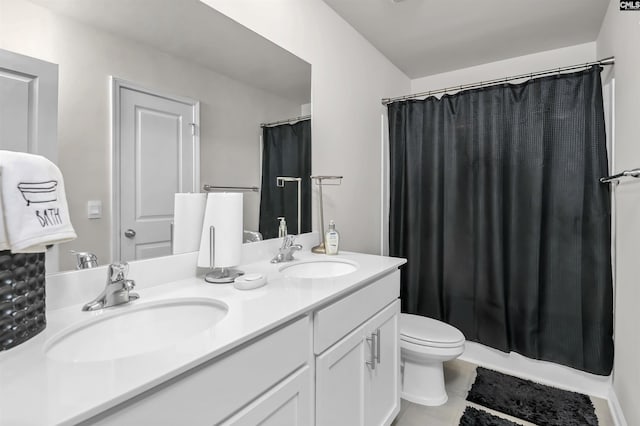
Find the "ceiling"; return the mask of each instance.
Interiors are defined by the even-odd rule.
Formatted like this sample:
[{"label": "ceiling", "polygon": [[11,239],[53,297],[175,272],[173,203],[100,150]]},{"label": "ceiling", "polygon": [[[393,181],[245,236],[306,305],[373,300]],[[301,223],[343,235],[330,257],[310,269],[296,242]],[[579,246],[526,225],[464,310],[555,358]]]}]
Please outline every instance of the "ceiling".
[{"label": "ceiling", "polygon": [[594,41],[597,37],[610,0],[394,0],[323,0],[411,79],[528,54]]},{"label": "ceiling", "polygon": [[33,2],[72,19],[192,62],[247,84],[301,103],[310,103],[311,65],[197,0],[32,0]]}]

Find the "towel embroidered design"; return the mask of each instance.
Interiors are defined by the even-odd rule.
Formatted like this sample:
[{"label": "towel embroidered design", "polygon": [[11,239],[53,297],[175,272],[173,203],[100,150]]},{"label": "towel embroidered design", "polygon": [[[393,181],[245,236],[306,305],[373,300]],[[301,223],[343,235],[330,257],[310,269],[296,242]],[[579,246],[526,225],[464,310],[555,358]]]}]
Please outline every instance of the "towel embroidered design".
[{"label": "towel embroidered design", "polygon": [[35,211],[35,215],[42,228],[49,226],[62,225],[63,223],[59,208],[50,208],[48,209],[43,209],[42,211],[38,210]]},{"label": "towel embroidered design", "polygon": [[20,182],[17,186],[28,206],[33,203],[44,203],[57,201],[57,192],[58,180],[48,180],[50,181],[36,182]]}]

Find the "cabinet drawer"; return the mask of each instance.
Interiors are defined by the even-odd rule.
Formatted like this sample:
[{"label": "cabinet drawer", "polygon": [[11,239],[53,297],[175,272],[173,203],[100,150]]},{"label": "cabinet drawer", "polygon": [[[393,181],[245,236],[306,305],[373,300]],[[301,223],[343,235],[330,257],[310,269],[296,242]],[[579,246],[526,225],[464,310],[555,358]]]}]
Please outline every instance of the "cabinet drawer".
[{"label": "cabinet drawer", "polygon": [[371,317],[377,312],[399,297],[400,271],[396,270],[333,304],[314,313],[314,353],[319,354]]},{"label": "cabinet drawer", "polygon": [[311,341],[309,317],[305,317],[227,355],[217,358],[143,394],[90,420],[85,424],[114,425],[141,425],[145,424],[162,425],[208,425],[217,424],[266,391],[296,370],[309,362]]}]

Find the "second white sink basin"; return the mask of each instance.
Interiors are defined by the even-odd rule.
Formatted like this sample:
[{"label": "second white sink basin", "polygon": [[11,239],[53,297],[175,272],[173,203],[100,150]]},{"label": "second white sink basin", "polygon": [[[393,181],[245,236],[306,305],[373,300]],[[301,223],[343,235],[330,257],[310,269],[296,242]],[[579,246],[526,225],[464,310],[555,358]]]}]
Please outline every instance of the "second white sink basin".
[{"label": "second white sink basin", "polygon": [[330,278],[345,275],[355,271],[359,268],[356,263],[340,259],[323,259],[321,260],[303,261],[282,267],[280,270],[285,276],[293,278],[305,278],[309,279],[318,278]]},{"label": "second white sink basin", "polygon": [[210,328],[224,318],[228,311],[227,305],[220,301],[204,298],[183,298],[179,299],[138,303],[134,305],[127,305],[99,312],[88,320],[63,331],[51,338],[45,345],[45,350],[48,357],[59,361],[76,362],[92,362],[112,360],[152,352],[176,344],[181,340]]}]

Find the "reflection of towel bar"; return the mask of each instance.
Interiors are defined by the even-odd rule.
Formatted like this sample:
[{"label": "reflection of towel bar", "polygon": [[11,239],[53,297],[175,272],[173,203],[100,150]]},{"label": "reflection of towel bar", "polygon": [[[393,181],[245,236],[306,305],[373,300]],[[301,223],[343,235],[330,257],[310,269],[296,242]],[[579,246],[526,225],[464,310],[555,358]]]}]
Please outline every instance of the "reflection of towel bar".
[{"label": "reflection of towel bar", "polygon": [[[326,175],[316,175],[314,176],[310,176],[311,179],[315,181],[316,184],[321,186],[324,185],[330,186],[333,185],[341,185],[342,180],[344,176]],[[339,181],[336,183],[329,183],[325,182],[326,180],[331,181]]]},{"label": "reflection of towel bar", "polygon": [[600,178],[600,182],[603,183],[609,183],[615,181],[617,181],[623,177],[628,177],[639,178],[640,176],[640,168],[635,168],[637,169],[626,170],[617,174],[606,177]]},{"label": "reflection of towel bar", "polygon": [[276,186],[279,187],[284,188],[286,182],[296,182],[297,184],[297,233],[298,235],[302,234],[301,225],[301,177],[277,176],[276,179]]},{"label": "reflection of towel bar", "polygon": [[224,191],[242,191],[255,192],[259,192],[259,188],[256,186],[249,187],[233,186],[216,186],[204,184],[203,189],[205,192]]},{"label": "reflection of towel bar", "polygon": [[[315,181],[316,185],[318,185],[318,208],[319,210],[318,214],[320,223],[320,243],[318,246],[312,247],[312,253],[326,253],[325,246],[325,240],[323,206],[322,187],[325,186],[337,185],[341,185],[342,180],[344,176],[330,175],[314,175],[309,177]],[[329,181],[337,181],[337,183],[326,183],[327,179]]]},{"label": "reflection of towel bar", "polygon": [[57,201],[57,196],[56,191],[58,183],[55,179],[50,181],[38,182],[23,182],[18,184],[17,186],[28,206],[32,203],[43,203]]}]

